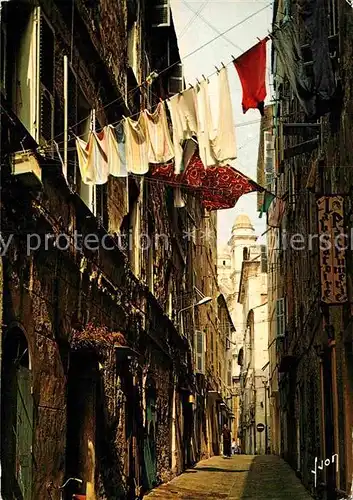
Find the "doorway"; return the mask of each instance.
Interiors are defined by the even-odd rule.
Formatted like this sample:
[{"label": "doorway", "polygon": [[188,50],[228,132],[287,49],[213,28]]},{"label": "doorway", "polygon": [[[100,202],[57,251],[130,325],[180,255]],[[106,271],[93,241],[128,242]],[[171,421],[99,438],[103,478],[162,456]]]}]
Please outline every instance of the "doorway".
[{"label": "doorway", "polygon": [[3,350],[3,361],[2,376],[3,380],[2,395],[2,426],[1,430],[2,491],[4,499],[20,498],[24,500],[31,500],[33,488],[33,458],[32,454],[33,442],[33,405],[31,365],[27,340],[21,329],[16,328],[9,331],[5,338]]}]

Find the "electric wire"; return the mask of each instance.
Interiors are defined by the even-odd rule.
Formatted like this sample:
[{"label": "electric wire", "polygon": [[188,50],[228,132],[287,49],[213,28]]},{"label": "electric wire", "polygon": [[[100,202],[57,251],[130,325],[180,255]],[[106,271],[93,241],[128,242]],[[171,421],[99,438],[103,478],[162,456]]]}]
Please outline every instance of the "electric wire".
[{"label": "electric wire", "polygon": [[199,8],[196,12],[191,9],[194,14],[187,24],[184,27],[181,31],[178,36],[178,40],[181,40],[188,30],[191,25],[192,25],[194,21],[197,17],[207,5],[209,2],[209,0],[206,0]]}]

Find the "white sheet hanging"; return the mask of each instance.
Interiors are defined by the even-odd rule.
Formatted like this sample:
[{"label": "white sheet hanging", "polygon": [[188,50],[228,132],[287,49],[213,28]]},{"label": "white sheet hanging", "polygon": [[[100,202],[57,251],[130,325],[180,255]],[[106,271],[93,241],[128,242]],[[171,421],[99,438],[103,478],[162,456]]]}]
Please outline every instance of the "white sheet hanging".
[{"label": "white sheet hanging", "polygon": [[213,154],[217,161],[217,163],[223,163],[229,160],[235,159],[237,155],[236,146],[235,128],[233,116],[233,111],[229,84],[227,68],[222,68],[219,73],[218,77],[219,101],[219,115],[217,132],[214,137],[210,136],[211,142],[211,147]]},{"label": "white sheet hanging", "polygon": [[236,146],[234,122],[228,77],[227,68],[223,68],[219,71],[218,78],[218,98],[219,112],[217,128],[214,126],[210,104],[209,89],[209,84],[207,80],[203,80],[197,87],[197,122],[198,131],[197,135],[199,146],[200,157],[205,167],[216,165],[224,165],[228,161],[236,158]]},{"label": "white sheet hanging", "polygon": [[125,118],[124,123],[124,129],[126,141],[126,160],[128,172],[130,172],[134,174],[143,175],[147,173],[149,168],[148,147],[145,113],[141,113],[137,121],[133,120],[130,118]]},{"label": "white sheet hanging", "polygon": [[115,129],[112,125],[105,126],[105,131],[107,140],[107,144],[108,166],[110,175],[117,177],[127,177],[126,152],[126,146],[124,130],[123,126],[120,122]]},{"label": "white sheet hanging", "polygon": [[183,141],[197,135],[197,122],[196,99],[195,88],[191,88],[181,93],[174,96],[167,101],[168,108],[171,116],[173,131],[173,142],[175,157],[175,171],[178,175],[183,167],[183,150],[182,145]]},{"label": "white sheet hanging", "polygon": [[76,140],[76,145],[78,156],[79,165],[82,181],[85,185],[98,185],[107,183],[109,172],[108,168],[107,145],[104,130],[99,133],[90,133],[89,137],[87,142],[77,137]]},{"label": "white sheet hanging", "polygon": [[164,101],[160,102],[157,106],[156,110],[152,113],[148,110],[144,110],[148,144],[148,152],[149,162],[157,164],[165,163],[174,158],[174,147],[169,132]]}]

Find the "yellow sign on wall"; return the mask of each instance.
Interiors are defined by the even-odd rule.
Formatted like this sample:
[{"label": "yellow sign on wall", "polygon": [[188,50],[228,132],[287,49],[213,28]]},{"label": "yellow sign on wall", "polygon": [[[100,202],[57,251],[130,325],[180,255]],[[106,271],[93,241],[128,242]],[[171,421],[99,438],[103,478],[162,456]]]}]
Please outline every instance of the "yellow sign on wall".
[{"label": "yellow sign on wall", "polygon": [[342,196],[323,196],[317,200],[318,211],[319,233],[320,263],[321,285],[321,300],[330,305],[343,303],[347,301],[347,287],[346,264],[345,255],[347,242],[344,232],[344,201]]}]

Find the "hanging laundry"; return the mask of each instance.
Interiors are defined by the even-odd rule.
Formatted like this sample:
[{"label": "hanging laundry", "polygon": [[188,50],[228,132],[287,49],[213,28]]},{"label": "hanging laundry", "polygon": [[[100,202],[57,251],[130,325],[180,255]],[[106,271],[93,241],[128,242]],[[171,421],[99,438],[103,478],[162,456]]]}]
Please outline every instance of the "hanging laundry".
[{"label": "hanging laundry", "polygon": [[192,157],[187,168],[185,170],[178,178],[179,182],[193,188],[202,188],[206,177],[206,170],[203,163],[201,159],[198,151],[196,151]]},{"label": "hanging laundry", "polygon": [[183,173],[176,175],[173,172],[171,164],[162,166],[153,166],[151,173],[154,178],[165,182],[173,186],[178,186],[193,189],[195,193],[199,193],[203,207],[210,211],[230,208],[234,207],[241,195],[256,191],[263,191],[264,189],[256,183],[232,167],[228,165],[222,167],[216,166],[205,168],[202,162],[198,150],[193,155],[189,164]]},{"label": "hanging laundry", "polygon": [[228,164],[227,166],[213,167],[206,169],[206,176],[203,182],[201,200],[203,207],[209,211],[233,208],[236,204],[238,200],[242,195],[255,191],[263,191],[263,188]]},{"label": "hanging laundry", "polygon": [[125,149],[126,149],[125,137],[123,124],[119,123],[115,128],[111,125],[110,125],[105,128],[105,132],[107,139],[108,162],[109,174],[115,177],[126,177],[127,175],[126,153]]},{"label": "hanging laundry", "polygon": [[185,167],[183,160],[183,145],[184,141],[197,135],[197,123],[196,100],[195,88],[191,88],[174,96],[167,100],[167,104],[171,117],[173,132],[173,142],[175,157],[175,169],[176,173],[180,173]]},{"label": "hanging laundry", "polygon": [[174,158],[174,150],[168,127],[165,106],[164,102],[160,102],[157,106],[156,110],[152,113],[147,110],[144,111],[146,125],[148,146],[148,157],[150,163],[158,164],[166,162]]},{"label": "hanging laundry", "polygon": [[129,118],[125,118],[124,123],[124,130],[126,141],[126,154],[127,170],[134,174],[143,175],[147,173],[149,168],[148,146],[145,114],[141,113],[138,120],[136,121]]},{"label": "hanging laundry", "polygon": [[308,36],[312,54],[313,66],[313,84],[317,98],[316,107],[316,117],[320,116],[328,111],[328,104],[335,92],[336,87],[332,64],[330,57],[328,37],[329,37],[328,22],[328,5],[326,0],[298,0],[298,11],[303,20]]},{"label": "hanging laundry", "polygon": [[150,169],[151,176],[157,178],[162,181],[165,181],[171,184],[176,184],[176,176],[174,170],[174,166],[173,162],[168,164],[156,165],[152,165]]},{"label": "hanging laundry", "polygon": [[265,38],[238,58],[234,60],[234,65],[238,73],[242,86],[243,92],[242,105],[244,114],[251,108],[259,109],[262,116],[264,115],[264,101],[266,97],[266,85],[265,81],[266,65],[266,46],[267,38]]},{"label": "hanging laundry", "polygon": [[88,146],[88,142],[83,140],[76,136],[76,147],[78,158],[78,162],[81,176],[83,184],[88,184],[95,185],[95,175],[92,162],[90,164],[88,161],[89,153]]},{"label": "hanging laundry", "polygon": [[82,181],[84,184],[91,185],[103,184],[107,182],[109,173],[108,169],[107,146],[104,130],[99,133],[90,133],[88,143],[77,137],[76,140],[76,146],[78,157],[79,165]]},{"label": "hanging laundry", "polygon": [[93,136],[92,159],[94,163],[96,175],[95,181],[96,185],[101,185],[107,183],[109,173],[108,156],[107,140],[104,128],[101,132],[91,134],[91,138]]},{"label": "hanging laundry", "polygon": [[267,213],[275,197],[276,196],[267,191],[264,194],[263,199],[263,203],[260,210],[259,218],[262,218],[263,213]]},{"label": "hanging laundry", "polygon": [[218,76],[219,108],[219,114],[218,127],[214,137],[211,136],[211,148],[214,156],[218,164],[221,164],[225,162],[236,158],[236,148],[235,127],[233,117],[233,111],[228,76],[228,70],[224,67],[219,71]]},{"label": "hanging laundry", "polygon": [[211,166],[216,164],[216,159],[211,148],[210,133],[212,137],[215,135],[212,122],[209,93],[209,85],[208,81],[204,80],[196,87],[197,95],[197,110],[198,126],[197,137],[200,157],[204,166]]},{"label": "hanging laundry", "polygon": [[197,108],[198,128],[197,135],[200,157],[204,166],[207,167],[224,164],[229,160],[236,158],[235,130],[233,121],[232,108],[227,72],[226,68],[223,68],[218,75],[219,115],[217,128],[214,127],[210,103],[209,90],[209,81],[203,80],[197,87]]},{"label": "hanging laundry", "polygon": [[283,199],[279,198],[275,198],[275,199],[271,205],[271,206],[267,213],[267,225],[274,228],[280,228],[285,211],[286,207],[286,203]]},{"label": "hanging laundry", "polygon": [[280,29],[275,30],[271,36],[272,37],[273,45],[276,51],[281,64],[292,89],[299,101],[306,114],[310,117],[314,117],[316,112],[314,92],[311,79],[306,74],[301,48],[299,42],[297,30],[292,20],[289,20],[282,25]]}]

